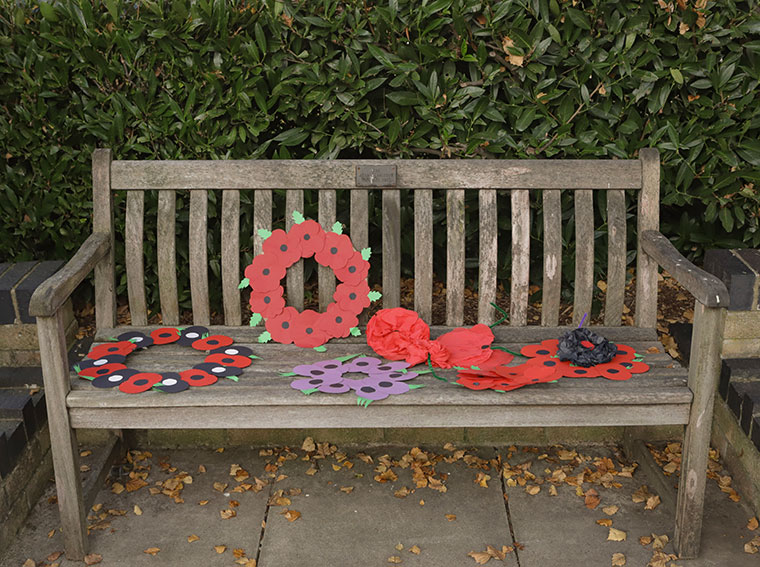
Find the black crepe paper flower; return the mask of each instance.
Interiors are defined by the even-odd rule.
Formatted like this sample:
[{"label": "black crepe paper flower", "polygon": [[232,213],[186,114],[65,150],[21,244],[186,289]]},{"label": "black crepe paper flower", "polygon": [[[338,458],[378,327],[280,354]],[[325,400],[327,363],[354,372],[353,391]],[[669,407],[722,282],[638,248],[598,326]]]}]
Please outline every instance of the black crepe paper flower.
[{"label": "black crepe paper flower", "polygon": [[579,328],[568,332],[559,339],[557,355],[561,361],[569,361],[576,366],[589,367],[610,362],[615,355],[617,348],[615,344],[585,328]]}]

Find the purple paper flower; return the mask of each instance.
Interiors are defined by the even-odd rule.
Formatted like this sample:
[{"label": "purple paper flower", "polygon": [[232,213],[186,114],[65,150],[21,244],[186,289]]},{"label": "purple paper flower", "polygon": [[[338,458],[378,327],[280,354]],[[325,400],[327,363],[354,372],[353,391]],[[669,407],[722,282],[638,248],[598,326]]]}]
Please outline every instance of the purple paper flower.
[{"label": "purple paper flower", "polygon": [[321,377],[340,377],[343,373],[347,372],[342,362],[338,360],[328,360],[315,363],[296,366],[293,370],[294,373],[302,376]]},{"label": "purple paper flower", "polygon": [[361,372],[370,374],[376,371],[384,372],[397,371],[408,368],[410,366],[407,362],[399,361],[388,362],[374,357],[358,357],[344,364],[348,372]]},{"label": "purple paper flower", "polygon": [[310,393],[317,391],[336,394],[349,392],[351,388],[343,378],[332,376],[323,378],[317,377],[297,379],[291,383],[291,387],[300,390],[305,393]]}]

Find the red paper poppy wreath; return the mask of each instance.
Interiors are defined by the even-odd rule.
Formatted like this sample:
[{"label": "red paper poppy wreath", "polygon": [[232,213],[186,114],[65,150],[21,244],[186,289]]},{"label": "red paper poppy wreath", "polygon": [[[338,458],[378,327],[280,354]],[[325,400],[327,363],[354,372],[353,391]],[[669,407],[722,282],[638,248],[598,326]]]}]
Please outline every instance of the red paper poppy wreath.
[{"label": "red paper poppy wreath", "polygon": [[[210,335],[207,328],[198,325],[185,328],[166,327],[157,329],[147,335],[137,331],[124,332],[115,341],[101,344],[93,348],[83,360],[74,365],[75,372],[82,378],[89,379],[96,388],[117,388],[123,392],[132,394],[155,390],[165,393],[177,393],[192,387],[202,387],[216,383],[220,376],[235,380],[256,356],[247,347],[233,345],[233,339],[223,335]],[[209,353],[202,362],[186,370],[162,372],[143,371],[128,367],[125,363],[126,357],[135,350],[173,343]]]},{"label": "red paper poppy wreath", "polygon": [[[252,313],[249,325],[253,326],[264,320],[266,329],[257,340],[263,343],[273,340],[285,344],[294,344],[299,347],[320,349],[324,343],[333,338],[359,335],[358,317],[362,310],[381,297],[380,292],[370,291],[367,281],[371,251],[367,247],[360,252],[355,249],[349,237],[342,233],[342,225],[337,221],[330,231],[326,231],[315,221],[305,219],[301,213],[294,211],[293,216],[295,223],[288,232],[278,229],[272,232],[262,229],[257,233],[265,239],[262,245],[262,251],[246,269],[240,288],[250,286],[252,291],[249,301]],[[320,265],[331,268],[340,282],[333,296],[333,301],[323,314],[309,309],[301,312],[292,307],[286,307],[281,282],[288,268],[300,260],[313,256]]]}]

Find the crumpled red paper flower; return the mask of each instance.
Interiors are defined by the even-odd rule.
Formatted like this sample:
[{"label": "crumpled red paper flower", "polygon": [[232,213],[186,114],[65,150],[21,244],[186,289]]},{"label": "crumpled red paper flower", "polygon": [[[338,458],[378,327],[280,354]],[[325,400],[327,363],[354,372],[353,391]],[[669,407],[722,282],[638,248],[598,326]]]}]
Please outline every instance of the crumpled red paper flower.
[{"label": "crumpled red paper flower", "polygon": [[[390,360],[404,360],[411,365],[419,364],[427,360],[427,356],[431,349],[430,328],[419,316],[416,312],[401,308],[393,308],[379,310],[369,321],[366,328],[367,344],[379,355]],[[436,354],[440,358],[441,351],[438,347]]]}]

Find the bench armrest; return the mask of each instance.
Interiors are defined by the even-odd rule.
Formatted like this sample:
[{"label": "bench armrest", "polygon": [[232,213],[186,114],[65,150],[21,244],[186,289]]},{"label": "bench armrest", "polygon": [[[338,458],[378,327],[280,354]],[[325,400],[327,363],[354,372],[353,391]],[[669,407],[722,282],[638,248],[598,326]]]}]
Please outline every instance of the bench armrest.
[{"label": "bench armrest", "polygon": [[683,256],[664,235],[658,231],[649,230],[642,232],[641,239],[642,250],[666,270],[700,302],[706,307],[728,307],[730,301],[727,289],[723,282],[715,276],[697,267]]},{"label": "bench armrest", "polygon": [[75,289],[94,268],[98,261],[108,253],[110,245],[110,235],[106,233],[92,233],[71,259],[59,271],[39,285],[33,294],[29,306],[29,315],[37,317],[52,317],[66,301]]}]

